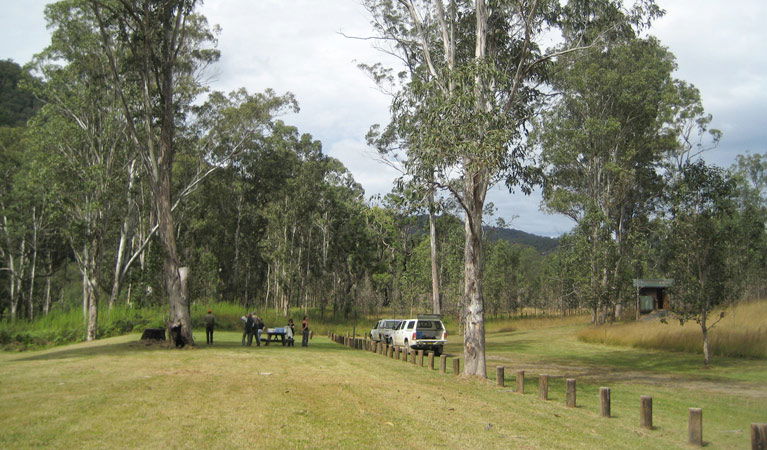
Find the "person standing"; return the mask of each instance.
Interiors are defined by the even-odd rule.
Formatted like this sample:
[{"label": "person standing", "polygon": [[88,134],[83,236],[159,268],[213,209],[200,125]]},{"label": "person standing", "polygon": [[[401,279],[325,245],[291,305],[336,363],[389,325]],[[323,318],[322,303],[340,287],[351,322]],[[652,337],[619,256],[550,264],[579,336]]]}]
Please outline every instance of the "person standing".
[{"label": "person standing", "polygon": [[290,318],[287,325],[285,329],[286,331],[286,345],[289,347],[294,347],[294,342],[295,326],[292,318]]},{"label": "person standing", "polygon": [[301,324],[302,326],[302,347],[308,347],[309,335],[310,332],[309,327],[309,322],[307,316],[304,316]]},{"label": "person standing", "polygon": [[206,341],[208,345],[213,344],[213,335],[215,324],[215,318],[211,310],[208,310],[207,315],[203,318],[205,326],[206,332]]},{"label": "person standing", "polygon": [[255,316],[255,322],[256,334],[257,346],[260,346],[262,333],[265,326],[263,321],[259,316]]},{"label": "person standing", "polygon": [[246,345],[246,336],[247,338],[247,345],[250,346],[252,345],[253,334],[255,329],[255,322],[252,314],[248,314],[244,319],[244,328],[242,342],[242,346]]}]

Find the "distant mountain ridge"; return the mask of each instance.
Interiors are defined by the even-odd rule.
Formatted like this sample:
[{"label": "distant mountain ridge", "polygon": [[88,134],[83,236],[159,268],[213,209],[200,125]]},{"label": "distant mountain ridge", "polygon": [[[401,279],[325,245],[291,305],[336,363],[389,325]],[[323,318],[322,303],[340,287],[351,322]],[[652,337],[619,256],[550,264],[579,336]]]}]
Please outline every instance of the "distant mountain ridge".
[{"label": "distant mountain ridge", "polygon": [[526,245],[534,248],[541,253],[548,253],[552,251],[558,246],[559,239],[541,236],[511,228],[504,228],[492,226],[483,226],[484,230],[489,240],[497,240],[502,239],[514,244]]},{"label": "distant mountain ridge", "polygon": [[[532,247],[542,254],[551,253],[558,245],[560,241],[556,238],[551,238],[534,234],[511,228],[483,225],[484,232],[488,239],[494,241],[501,239],[513,244],[524,245]],[[424,235],[428,233],[428,215],[421,214],[415,216],[416,222],[416,226],[410,232],[420,236]],[[463,223],[460,217],[451,214],[447,214],[443,217],[449,217],[459,223]]]}]

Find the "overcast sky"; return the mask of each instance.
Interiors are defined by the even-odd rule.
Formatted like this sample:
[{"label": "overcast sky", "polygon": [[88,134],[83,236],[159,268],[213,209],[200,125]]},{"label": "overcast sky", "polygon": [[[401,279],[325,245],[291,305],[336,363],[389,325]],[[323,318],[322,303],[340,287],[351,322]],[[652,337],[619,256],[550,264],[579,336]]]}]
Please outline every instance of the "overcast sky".
[{"label": "overcast sky", "polygon": [[[364,187],[368,196],[387,193],[397,172],[377,162],[365,143],[364,136],[370,124],[387,122],[389,101],[356,66],[357,62],[375,62],[383,59],[367,42],[343,38],[338,31],[351,35],[370,35],[366,13],[356,0],[207,0],[201,9],[211,23],[222,27],[219,44],[222,56],[211,85],[216,90],[231,90],[244,86],[251,92],[272,88],[278,92],[293,91],[301,106],[301,113],[283,118],[322,141],[326,152],[342,161]],[[736,156],[745,152],[760,153],[767,151],[767,43],[767,0],[656,0],[668,12],[651,30],[676,55],[679,68],[676,76],[700,88],[706,110],[714,116],[714,126],[725,132],[720,148],[706,155],[707,161],[728,167]],[[0,59],[11,59],[22,64],[47,45],[49,38],[43,15],[44,0],[0,0]],[[564,217],[539,213],[540,194],[530,196],[512,195],[496,187],[488,197],[498,208],[498,216],[513,220],[512,227],[540,235],[555,236],[572,229],[573,223]]]}]

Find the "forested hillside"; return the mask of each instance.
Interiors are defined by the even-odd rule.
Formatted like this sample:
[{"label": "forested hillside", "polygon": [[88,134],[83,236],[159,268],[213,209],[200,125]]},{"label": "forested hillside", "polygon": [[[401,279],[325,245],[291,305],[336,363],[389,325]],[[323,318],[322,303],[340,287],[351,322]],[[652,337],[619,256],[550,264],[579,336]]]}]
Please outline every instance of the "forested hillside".
[{"label": "forested hillside", "polygon": [[490,240],[496,240],[501,239],[514,244],[519,244],[529,246],[534,248],[541,253],[548,253],[554,250],[558,244],[558,239],[542,236],[511,228],[493,226],[487,227],[486,225],[485,232]]}]

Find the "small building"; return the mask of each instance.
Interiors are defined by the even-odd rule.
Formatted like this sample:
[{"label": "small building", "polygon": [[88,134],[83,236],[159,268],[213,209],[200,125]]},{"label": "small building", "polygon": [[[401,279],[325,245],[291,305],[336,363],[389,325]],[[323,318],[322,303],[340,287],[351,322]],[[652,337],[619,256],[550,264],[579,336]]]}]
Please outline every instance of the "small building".
[{"label": "small building", "polygon": [[633,284],[636,290],[637,319],[640,314],[646,314],[658,311],[670,310],[670,298],[667,291],[669,287],[673,286],[674,279],[634,279]]}]

